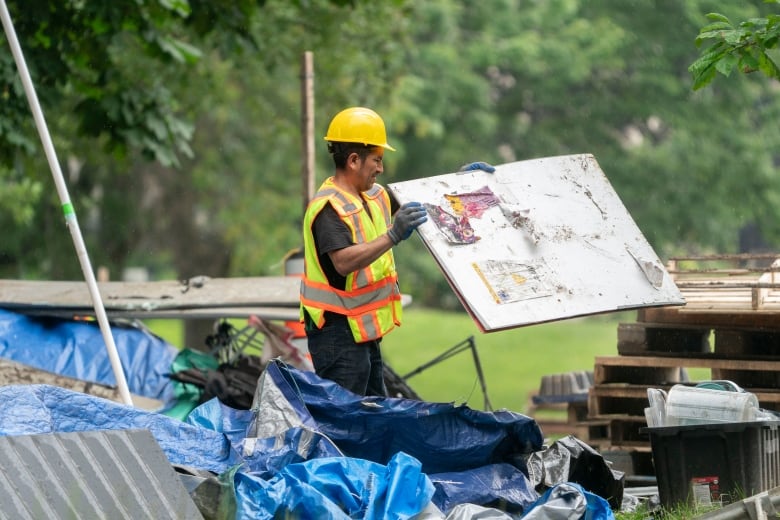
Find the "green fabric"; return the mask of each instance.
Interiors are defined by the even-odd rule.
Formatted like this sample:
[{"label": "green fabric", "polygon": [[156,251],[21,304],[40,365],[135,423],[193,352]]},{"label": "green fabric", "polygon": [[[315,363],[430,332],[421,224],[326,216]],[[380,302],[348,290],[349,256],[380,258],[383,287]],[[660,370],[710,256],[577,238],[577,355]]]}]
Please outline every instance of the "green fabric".
[{"label": "green fabric", "polygon": [[[176,404],[171,407],[163,413],[164,415],[184,421],[192,410],[199,405],[203,389],[193,384],[174,381],[174,394],[176,398]],[[216,370],[220,364],[211,354],[186,348],[181,350],[174,360],[171,365],[171,372],[174,373],[193,368],[205,371],[208,370]]]}]

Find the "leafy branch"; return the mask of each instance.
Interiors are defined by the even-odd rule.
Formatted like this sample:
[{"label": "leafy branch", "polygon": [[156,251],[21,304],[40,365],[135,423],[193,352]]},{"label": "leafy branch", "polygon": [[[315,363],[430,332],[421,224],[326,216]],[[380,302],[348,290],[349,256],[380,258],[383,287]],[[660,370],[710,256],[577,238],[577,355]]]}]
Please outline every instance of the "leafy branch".
[{"label": "leafy branch", "polygon": [[[714,40],[714,43],[702,51],[701,55],[687,68],[693,77],[693,90],[697,90],[710,84],[718,73],[728,77],[735,68],[742,73],[748,73],[759,71],[771,78],[780,79],[780,69],[767,51],[776,48],[780,39],[780,15],[775,14],[762,18],[753,18],[742,22],[736,27],[725,15],[718,13],[710,13],[705,16],[712,22],[701,28],[695,42],[698,48],[707,40]],[[766,3],[775,3],[780,4],[780,0],[765,0]]]}]

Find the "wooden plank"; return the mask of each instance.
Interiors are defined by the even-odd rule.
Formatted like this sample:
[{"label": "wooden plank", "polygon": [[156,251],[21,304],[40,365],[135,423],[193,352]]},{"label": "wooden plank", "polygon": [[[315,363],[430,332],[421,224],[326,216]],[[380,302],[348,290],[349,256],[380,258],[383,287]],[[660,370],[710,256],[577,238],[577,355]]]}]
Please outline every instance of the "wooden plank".
[{"label": "wooden plank", "polygon": [[694,276],[707,274],[711,276],[727,276],[732,277],[749,276],[755,273],[763,273],[776,271],[780,271],[780,268],[775,267],[763,268],[755,267],[753,268],[747,267],[741,268],[704,268],[682,269],[667,269],[667,272],[674,276]]},{"label": "wooden plank", "polygon": [[594,368],[594,383],[599,384],[619,382],[630,382],[640,384],[651,384],[674,383],[681,382],[680,367],[669,367],[637,366],[611,366],[597,363]]},{"label": "wooden plank", "polygon": [[[592,386],[592,394],[597,398],[604,398],[647,399],[647,388],[657,388],[668,391],[672,385],[646,385],[624,384],[605,384]],[[780,403],[780,389],[775,390],[764,388],[748,389],[744,389],[754,394],[760,403]]]},{"label": "wooden plank", "polygon": [[583,425],[589,425],[587,442],[601,452],[614,448],[629,448],[649,451],[649,437],[641,433],[640,429],[646,426],[645,417],[638,417],[621,414],[607,414],[597,417],[592,417]]},{"label": "wooden plank", "polygon": [[[220,307],[299,307],[300,277],[279,276],[275,277],[221,278],[196,277],[186,281],[121,282],[100,282],[98,286],[105,310],[126,311],[155,311],[171,309],[211,308]],[[89,309],[94,306],[86,284],[82,281],[32,281],[0,279],[0,306],[8,308],[48,308]]]},{"label": "wooden plank", "polygon": [[[0,357],[0,386],[39,384],[55,386],[121,403],[124,403],[117,388],[55,374]],[[158,400],[141,396],[131,395],[135,407],[152,411],[159,410],[164,403]]]},{"label": "wooden plank", "polygon": [[762,310],[753,310],[747,307],[736,309],[721,309],[717,310],[709,309],[693,310],[687,306],[680,308],[666,306],[660,307],[639,309],[637,315],[637,321],[644,322],[696,325],[715,327],[762,327],[780,330],[780,309],[767,309],[765,305]]},{"label": "wooden plank", "polygon": [[656,352],[693,353],[710,352],[709,340],[710,328],[681,325],[639,323],[619,323],[618,328],[618,342],[617,347],[619,355],[651,355]]},{"label": "wooden plank", "polygon": [[607,384],[596,385],[592,387],[592,394],[596,397],[626,398],[637,399],[647,399],[647,388],[657,388],[667,391],[673,386],[668,384],[660,385],[642,385],[617,383]]},{"label": "wooden plank", "polygon": [[[625,392],[617,391],[613,393],[596,390],[596,388],[602,389],[603,385],[597,385],[589,391],[588,414],[589,419],[611,419],[616,416],[625,417],[636,417],[644,421],[644,409],[649,406],[646,390],[644,394],[638,391],[628,392],[626,387]],[[660,387],[667,387],[670,385],[657,385]],[[651,387],[656,385],[646,385]]]},{"label": "wooden plank", "polygon": [[693,367],[740,370],[755,371],[780,371],[780,361],[739,359],[721,359],[711,358],[643,356],[626,356],[612,357],[600,356],[595,358],[595,365],[605,367],[646,367],[650,368],[677,367]]},{"label": "wooden plank", "polygon": [[724,260],[741,261],[753,261],[761,259],[766,260],[775,260],[780,257],[780,253],[774,252],[770,252],[766,253],[745,253],[725,254],[703,255],[697,255],[675,256],[670,258],[670,262],[675,264],[681,261],[720,261]]},{"label": "wooden plank", "polygon": [[714,280],[710,279],[696,280],[688,280],[684,279],[675,281],[676,285],[681,289],[722,289],[726,290],[731,289],[752,289],[756,288],[773,289],[780,288],[780,284],[767,281],[762,281],[765,279],[761,278],[757,281],[753,280],[736,281],[732,280]]},{"label": "wooden plank", "polygon": [[[122,310],[107,309],[106,313],[109,319],[177,319],[181,320],[198,319],[210,319],[214,320],[226,318],[247,319],[253,315],[265,320],[294,321],[299,320],[299,309],[290,307],[247,307],[208,307],[188,309],[154,309],[146,310],[142,309]],[[27,315],[48,316],[70,319],[87,316],[94,317],[95,313],[93,308],[82,308],[74,309],[50,307],[42,308],[16,308]]]},{"label": "wooden plank", "polygon": [[774,285],[778,282],[777,273],[773,270],[780,267],[780,265],[776,259],[772,265],[772,271],[763,273],[759,278],[758,283],[761,287],[753,289],[751,294],[752,298],[752,305],[753,309],[758,309],[763,305],[765,301],[769,299],[771,292],[767,286],[773,286],[770,288],[775,288]]}]

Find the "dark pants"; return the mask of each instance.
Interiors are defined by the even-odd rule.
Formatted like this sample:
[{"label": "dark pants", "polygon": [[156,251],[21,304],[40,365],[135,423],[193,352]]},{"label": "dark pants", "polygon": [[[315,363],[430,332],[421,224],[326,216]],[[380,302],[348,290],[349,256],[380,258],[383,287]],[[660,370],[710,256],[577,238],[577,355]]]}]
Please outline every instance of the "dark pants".
[{"label": "dark pants", "polygon": [[356,394],[367,396],[387,396],[387,390],[384,382],[383,365],[380,348],[380,340],[356,343],[345,318],[327,322],[322,329],[307,330],[308,349],[317,375],[335,382]]}]

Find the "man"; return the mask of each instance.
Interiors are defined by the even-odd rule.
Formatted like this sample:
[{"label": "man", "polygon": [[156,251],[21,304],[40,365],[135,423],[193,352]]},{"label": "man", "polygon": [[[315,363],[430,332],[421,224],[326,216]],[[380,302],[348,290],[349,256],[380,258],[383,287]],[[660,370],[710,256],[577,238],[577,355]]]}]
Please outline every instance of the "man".
[{"label": "man", "polygon": [[[304,322],[309,350],[316,373],[321,377],[332,380],[356,394],[386,396],[380,345],[381,338],[401,323],[401,299],[392,248],[411,236],[412,232],[427,220],[426,211],[419,202],[406,203],[395,211],[396,205],[383,187],[374,181],[383,171],[383,155],[386,150],[396,151],[388,144],[384,122],[375,111],[363,107],[353,107],[341,111],[332,119],[325,137],[335,165],[335,173],[322,184],[307,207],[303,224],[304,246],[304,275],[301,287],[301,315]],[[462,169],[493,169],[485,163],[472,163]]]}]

